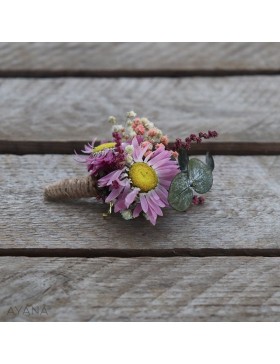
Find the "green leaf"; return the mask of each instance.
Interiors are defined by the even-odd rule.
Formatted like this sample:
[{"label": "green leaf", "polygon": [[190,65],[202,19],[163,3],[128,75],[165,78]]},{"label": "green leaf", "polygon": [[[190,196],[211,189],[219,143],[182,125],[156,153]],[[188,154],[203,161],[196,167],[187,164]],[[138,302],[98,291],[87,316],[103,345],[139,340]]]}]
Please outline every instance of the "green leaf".
[{"label": "green leaf", "polygon": [[168,198],[168,200],[170,204],[175,210],[180,211],[186,211],[192,202],[193,192],[190,186],[188,177],[186,173],[180,173],[175,176],[170,186]]},{"label": "green leaf", "polygon": [[213,179],[212,172],[209,166],[208,166],[204,163],[198,159],[194,158],[189,161],[189,174],[190,184],[197,193],[203,194],[207,192],[211,189],[213,183]]},{"label": "green leaf", "polygon": [[186,149],[180,149],[179,152],[178,160],[181,172],[186,171],[187,171],[189,161],[189,157]]},{"label": "green leaf", "polygon": [[212,171],[213,171],[215,166],[213,157],[208,151],[206,154],[206,164],[211,170]]}]

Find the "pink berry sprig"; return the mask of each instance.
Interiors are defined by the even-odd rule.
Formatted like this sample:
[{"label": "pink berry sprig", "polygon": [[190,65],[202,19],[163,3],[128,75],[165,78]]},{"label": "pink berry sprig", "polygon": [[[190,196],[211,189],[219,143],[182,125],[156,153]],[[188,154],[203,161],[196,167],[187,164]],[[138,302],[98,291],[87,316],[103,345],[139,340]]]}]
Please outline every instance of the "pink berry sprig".
[{"label": "pink berry sprig", "polygon": [[218,133],[215,131],[210,131],[209,129],[208,133],[203,132],[199,132],[199,134],[198,135],[194,134],[190,134],[189,136],[185,138],[185,141],[181,141],[183,140],[179,138],[177,138],[174,144],[174,151],[179,151],[180,149],[184,149],[188,150],[191,148],[191,144],[192,142],[201,143],[203,139],[207,139],[214,138],[218,136]]}]

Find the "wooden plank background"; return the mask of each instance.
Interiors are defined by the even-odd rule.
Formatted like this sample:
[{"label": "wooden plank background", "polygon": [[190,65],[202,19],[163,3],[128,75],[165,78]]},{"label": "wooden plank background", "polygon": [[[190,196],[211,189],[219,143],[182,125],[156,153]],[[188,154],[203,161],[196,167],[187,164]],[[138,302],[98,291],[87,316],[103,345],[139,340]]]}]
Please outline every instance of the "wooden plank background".
[{"label": "wooden plank background", "polygon": [[279,236],[280,228],[278,222],[280,218],[279,203],[280,160],[278,156],[245,157],[229,156],[217,156],[215,160],[217,168],[214,172],[214,186],[206,196],[206,203],[202,206],[193,206],[185,213],[179,213],[170,209],[164,210],[164,217],[159,218],[156,227],[141,218],[127,222],[117,215],[104,219],[101,214],[107,211],[107,207],[93,199],[75,202],[57,203],[43,201],[43,188],[48,183],[71,176],[86,174],[85,166],[74,161],[73,156],[47,155],[27,156],[1,155],[0,160],[0,188],[4,196],[9,196],[1,202],[0,209],[1,213],[0,232],[1,236],[0,249],[23,248],[76,249],[176,249],[229,249],[273,249],[280,248]]},{"label": "wooden plank background", "polygon": [[156,122],[173,140],[179,135],[185,136],[201,130],[216,129],[220,132],[219,142],[280,142],[279,120],[280,76],[264,76],[244,77],[200,78],[146,78],[142,79],[120,78],[90,78],[0,79],[0,124],[0,140],[72,141],[89,141],[96,136],[98,140],[110,137],[110,128],[106,120],[111,114],[123,121],[127,111],[133,109],[140,115],[145,116]]},{"label": "wooden plank background", "polygon": [[[111,321],[155,320],[171,321],[280,321],[279,263],[279,202],[280,106],[279,102],[280,48],[278,43],[173,43],[97,43],[0,43],[0,276],[0,320],[5,321]],[[112,114],[120,118],[131,109],[148,117],[169,134],[171,139],[201,130],[216,129],[220,132],[219,140],[204,144],[202,149],[194,149],[194,153],[203,153],[208,149],[217,152],[214,185],[203,206],[194,206],[183,215],[169,210],[154,228],[142,219],[126,222],[117,216],[102,219],[103,206],[91,200],[62,203],[44,202],[42,196],[44,184],[60,178],[85,174],[84,166],[76,163],[71,155],[64,155],[95,137],[101,140],[109,137],[107,117]],[[7,315],[9,307],[45,305],[49,315]]]},{"label": "wooden plank background", "polygon": [[221,70],[237,72],[244,71],[280,71],[280,43],[0,43],[0,71],[7,71],[62,71],[66,74],[75,71],[92,71],[98,73],[104,71],[129,71],[132,75],[140,71],[146,71],[161,72],[170,70],[174,72],[178,71],[217,71]]},{"label": "wooden plank background", "polygon": [[146,321],[278,321],[280,312],[279,299],[279,281],[280,277],[279,258],[218,257],[214,258],[131,258],[127,259],[109,258],[88,259],[80,258],[48,258],[0,257],[1,302],[0,317],[6,321]]}]

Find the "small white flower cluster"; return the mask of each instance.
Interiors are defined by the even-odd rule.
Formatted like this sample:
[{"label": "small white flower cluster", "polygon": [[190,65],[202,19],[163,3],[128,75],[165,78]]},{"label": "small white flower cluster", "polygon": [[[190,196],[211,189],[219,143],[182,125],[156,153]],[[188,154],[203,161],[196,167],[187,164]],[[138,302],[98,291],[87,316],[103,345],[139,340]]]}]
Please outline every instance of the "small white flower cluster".
[{"label": "small white flower cluster", "polygon": [[[144,117],[140,119],[141,124],[148,130],[152,129],[153,127],[154,129],[154,123],[153,123],[146,118]],[[158,130],[161,132],[159,129]]]},{"label": "small white flower cluster", "polygon": [[132,119],[136,117],[138,115],[133,111],[131,111],[127,113],[127,119]]},{"label": "small white flower cluster", "polygon": [[112,132],[117,132],[121,134],[124,140],[130,140],[137,135],[143,136],[144,141],[149,142],[153,145],[161,143],[165,145],[168,141],[166,136],[164,136],[161,130],[155,127],[153,122],[149,121],[146,117],[141,118],[137,117],[137,115],[133,110],[127,113],[125,125],[124,127],[122,124],[117,124],[116,118],[112,116],[109,118],[109,122],[113,124],[112,128]]},{"label": "small white flower cluster", "polygon": [[125,147],[126,157],[125,159],[127,164],[130,165],[132,164],[133,160],[132,153],[133,155],[134,147],[132,145],[128,145]]},{"label": "small white flower cluster", "polygon": [[129,209],[125,209],[127,210],[123,210],[121,213],[122,217],[126,220],[130,220],[133,219],[132,211]]},{"label": "small white flower cluster", "polygon": [[112,124],[112,125],[116,124],[116,118],[114,116],[110,116],[108,119],[108,122]]},{"label": "small white flower cluster", "polygon": [[125,129],[124,128],[121,124],[115,124],[117,125],[113,125],[112,128],[112,132],[117,132],[121,133],[124,132]]}]

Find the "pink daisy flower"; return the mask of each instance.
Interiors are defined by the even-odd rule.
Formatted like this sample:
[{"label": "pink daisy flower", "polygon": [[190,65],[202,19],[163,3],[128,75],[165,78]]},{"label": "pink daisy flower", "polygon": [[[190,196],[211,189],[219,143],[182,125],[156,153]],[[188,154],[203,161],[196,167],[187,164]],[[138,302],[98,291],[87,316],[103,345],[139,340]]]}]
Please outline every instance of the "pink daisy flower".
[{"label": "pink daisy flower", "polygon": [[163,216],[162,208],[169,206],[168,201],[168,190],[173,179],[179,171],[179,167],[177,161],[171,159],[172,151],[167,151],[163,145],[146,156],[145,155],[150,145],[141,146],[141,142],[135,136],[132,141],[132,162],[121,169],[116,170],[99,179],[98,183],[99,187],[109,187],[110,192],[105,201],[105,202],[114,204],[114,211],[123,213],[129,211],[132,218],[137,218],[142,211],[148,220],[154,225],[156,224],[157,216]]},{"label": "pink daisy flower", "polygon": [[88,170],[92,175],[96,177],[108,173],[117,168],[119,168],[123,161],[123,159],[118,150],[116,150],[116,142],[112,142],[104,143],[98,146],[94,147],[95,140],[90,144],[86,145],[84,150],[82,152],[89,155],[85,158],[80,157],[79,162],[86,163]]}]

